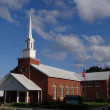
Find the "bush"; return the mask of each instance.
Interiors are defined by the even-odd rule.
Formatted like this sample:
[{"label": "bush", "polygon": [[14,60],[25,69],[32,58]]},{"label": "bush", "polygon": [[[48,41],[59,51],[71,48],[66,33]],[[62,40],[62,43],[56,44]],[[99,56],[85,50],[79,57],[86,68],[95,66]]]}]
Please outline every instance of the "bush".
[{"label": "bush", "polygon": [[47,109],[53,109],[51,108],[58,109],[72,109],[70,110],[75,109],[76,110],[76,109],[80,110],[89,108],[88,107],[88,105],[86,104],[67,104],[63,102],[58,102],[60,101],[56,102],[48,102],[45,107]]},{"label": "bush", "polygon": [[13,107],[14,106],[21,107],[32,107],[37,106],[35,104],[31,103],[20,102],[18,103],[14,103]]},{"label": "bush", "polygon": [[4,103],[2,102],[0,102],[0,107],[1,105],[2,104]]}]

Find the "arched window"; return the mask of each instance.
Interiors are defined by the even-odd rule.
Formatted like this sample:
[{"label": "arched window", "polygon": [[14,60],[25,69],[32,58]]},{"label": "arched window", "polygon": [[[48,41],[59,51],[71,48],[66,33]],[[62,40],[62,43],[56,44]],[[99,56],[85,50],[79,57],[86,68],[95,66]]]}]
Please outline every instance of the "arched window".
[{"label": "arched window", "polygon": [[67,83],[66,90],[66,95],[69,95],[69,85]]},{"label": "arched window", "polygon": [[53,87],[53,99],[56,99],[56,84],[54,82]]},{"label": "arched window", "polygon": [[60,90],[60,98],[63,98],[63,85],[61,83]]},{"label": "arched window", "polygon": [[73,84],[71,88],[72,90],[72,95],[74,95],[74,88]]},{"label": "arched window", "polygon": [[76,87],[77,91],[77,95],[79,95],[79,87],[78,86]]}]

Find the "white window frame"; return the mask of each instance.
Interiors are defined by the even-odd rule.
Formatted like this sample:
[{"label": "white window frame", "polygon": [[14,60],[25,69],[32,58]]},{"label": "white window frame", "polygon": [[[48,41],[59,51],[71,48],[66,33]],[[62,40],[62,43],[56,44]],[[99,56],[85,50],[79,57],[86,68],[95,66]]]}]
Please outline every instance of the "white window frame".
[{"label": "white window frame", "polygon": [[74,88],[73,84],[71,88],[72,92],[72,95],[74,95]]},{"label": "white window frame", "polygon": [[[95,81],[95,85],[96,87],[100,87],[100,81]],[[99,82],[97,83],[97,82]],[[98,84],[98,85],[97,85]]]},{"label": "white window frame", "polygon": [[[88,81],[88,83],[87,81],[88,87],[92,87],[92,81]],[[90,84],[90,85],[89,86],[89,84]]]},{"label": "white window frame", "polygon": [[76,87],[77,91],[77,95],[79,95],[79,86]]},{"label": "white window frame", "polygon": [[60,90],[60,98],[63,99],[63,85],[61,83]]},{"label": "white window frame", "polygon": [[100,92],[96,92],[96,98],[100,98],[101,96]]},{"label": "white window frame", "polygon": [[53,87],[53,99],[56,99],[56,84],[54,82]]},{"label": "white window frame", "polygon": [[67,83],[66,90],[66,95],[69,95],[69,85]]}]

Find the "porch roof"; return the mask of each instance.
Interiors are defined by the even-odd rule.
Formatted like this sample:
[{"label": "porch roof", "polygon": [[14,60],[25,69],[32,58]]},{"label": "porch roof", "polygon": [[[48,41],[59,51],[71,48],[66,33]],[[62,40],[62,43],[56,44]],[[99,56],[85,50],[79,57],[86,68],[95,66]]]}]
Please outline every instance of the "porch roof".
[{"label": "porch roof", "polygon": [[14,90],[12,91],[19,90],[23,90],[21,91],[26,90],[43,90],[41,88],[32,81],[27,78],[22,74],[10,73],[7,77],[0,85],[0,90],[10,90],[8,91]]}]

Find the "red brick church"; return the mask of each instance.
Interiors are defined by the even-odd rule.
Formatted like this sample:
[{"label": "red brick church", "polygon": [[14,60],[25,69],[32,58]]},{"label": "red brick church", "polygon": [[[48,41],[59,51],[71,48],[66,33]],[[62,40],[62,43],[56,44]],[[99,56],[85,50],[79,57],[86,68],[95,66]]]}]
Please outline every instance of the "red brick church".
[{"label": "red brick church", "polygon": [[31,14],[30,17],[29,28],[29,32],[27,37],[25,40],[25,49],[22,50],[23,54],[22,58],[18,58],[18,66],[11,71],[10,72],[10,73],[6,75],[0,84],[0,90],[4,91],[4,103],[13,102],[40,103],[50,101],[58,101],[56,100],[62,101],[66,95],[80,95],[84,96],[84,95],[88,98],[92,100],[97,99],[109,99],[110,92],[109,88],[110,86],[109,79],[110,72],[92,73],[90,73],[86,74],[86,83],[84,79],[85,78],[82,78],[80,74],[76,74],[76,73],[53,67],[41,64],[40,65],[40,61],[37,59],[36,58],[36,50],[34,50],[34,40],[32,37]]}]

